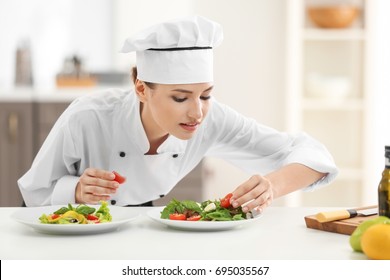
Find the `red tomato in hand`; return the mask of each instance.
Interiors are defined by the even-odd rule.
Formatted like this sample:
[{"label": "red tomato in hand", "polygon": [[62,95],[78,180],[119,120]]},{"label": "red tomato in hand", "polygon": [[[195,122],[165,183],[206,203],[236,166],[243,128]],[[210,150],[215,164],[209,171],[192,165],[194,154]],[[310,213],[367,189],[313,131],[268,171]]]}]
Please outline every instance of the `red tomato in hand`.
[{"label": "red tomato in hand", "polygon": [[169,217],[170,220],[186,220],[186,216],[185,214],[173,213],[175,214],[170,214]]},{"label": "red tomato in hand", "polygon": [[201,217],[200,215],[196,215],[192,216],[186,219],[189,221],[198,221],[202,218]]},{"label": "red tomato in hand", "polygon": [[231,199],[233,195],[234,194],[230,193],[228,194],[224,197],[224,198],[220,200],[220,203],[221,207],[226,208],[228,208],[230,205],[231,207],[230,200]]},{"label": "red tomato in hand", "polygon": [[118,173],[115,171],[111,172],[115,175],[114,181],[118,182],[120,184],[124,183],[126,180],[126,178],[122,176]]}]

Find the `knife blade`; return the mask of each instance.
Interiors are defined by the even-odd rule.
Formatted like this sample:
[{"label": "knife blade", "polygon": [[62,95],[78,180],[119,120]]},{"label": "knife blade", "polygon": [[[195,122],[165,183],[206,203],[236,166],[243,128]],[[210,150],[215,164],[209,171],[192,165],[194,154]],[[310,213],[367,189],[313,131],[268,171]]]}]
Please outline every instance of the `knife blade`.
[{"label": "knife blade", "polygon": [[372,208],[370,209],[365,209],[361,210],[355,209],[350,209],[333,211],[325,212],[321,212],[315,215],[316,219],[321,223],[339,220],[346,219],[358,216],[369,216],[374,215],[378,213],[378,209],[376,208]]}]

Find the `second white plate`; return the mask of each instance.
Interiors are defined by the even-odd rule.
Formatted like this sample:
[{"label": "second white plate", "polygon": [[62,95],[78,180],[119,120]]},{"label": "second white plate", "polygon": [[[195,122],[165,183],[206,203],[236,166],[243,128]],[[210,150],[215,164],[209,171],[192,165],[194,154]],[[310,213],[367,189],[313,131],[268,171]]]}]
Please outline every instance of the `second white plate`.
[{"label": "second white plate", "polygon": [[165,207],[157,207],[147,212],[147,215],[152,219],[160,223],[176,229],[195,231],[214,231],[227,230],[232,229],[236,227],[252,223],[258,220],[262,216],[259,215],[252,219],[249,219],[234,221],[181,221],[165,219],[160,219],[161,212]]}]

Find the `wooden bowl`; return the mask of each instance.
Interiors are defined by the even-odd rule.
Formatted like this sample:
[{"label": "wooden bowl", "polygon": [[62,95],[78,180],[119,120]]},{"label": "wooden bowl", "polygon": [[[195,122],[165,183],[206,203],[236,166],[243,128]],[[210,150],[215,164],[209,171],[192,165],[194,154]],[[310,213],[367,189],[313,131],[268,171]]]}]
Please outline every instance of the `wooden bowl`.
[{"label": "wooden bowl", "polygon": [[93,77],[78,78],[74,77],[57,77],[56,79],[56,83],[57,87],[61,88],[66,87],[92,87],[96,86],[96,79]]},{"label": "wooden bowl", "polygon": [[308,13],[310,18],[313,22],[315,24],[319,27],[324,28],[344,28],[349,26],[352,24],[359,14],[359,8],[354,6],[328,6],[324,7],[308,7]]}]

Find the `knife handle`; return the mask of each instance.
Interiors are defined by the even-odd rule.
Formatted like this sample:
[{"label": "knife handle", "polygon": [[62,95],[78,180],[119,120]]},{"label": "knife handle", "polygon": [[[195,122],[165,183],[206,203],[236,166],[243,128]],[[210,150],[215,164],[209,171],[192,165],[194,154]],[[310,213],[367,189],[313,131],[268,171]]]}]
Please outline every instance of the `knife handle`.
[{"label": "knife handle", "polygon": [[326,212],[321,212],[317,214],[315,216],[318,221],[322,223],[327,222],[339,220],[346,219],[357,216],[357,211],[352,209],[348,209],[350,210],[342,210]]}]

